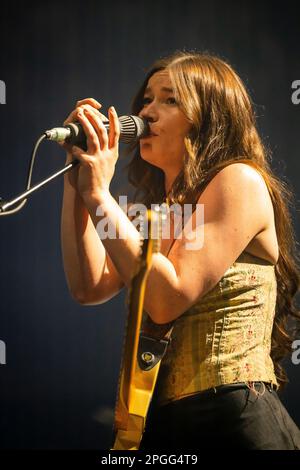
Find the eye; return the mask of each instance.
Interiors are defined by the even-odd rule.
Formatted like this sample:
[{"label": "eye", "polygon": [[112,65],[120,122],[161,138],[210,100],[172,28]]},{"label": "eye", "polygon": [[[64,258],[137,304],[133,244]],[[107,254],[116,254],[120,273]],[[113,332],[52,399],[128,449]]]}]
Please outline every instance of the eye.
[{"label": "eye", "polygon": [[152,100],[148,97],[144,97],[142,100],[142,104],[145,105],[150,103],[151,101]]},{"label": "eye", "polygon": [[175,104],[173,105],[177,104],[177,102],[175,98],[174,97],[170,97],[165,101],[169,104]]}]

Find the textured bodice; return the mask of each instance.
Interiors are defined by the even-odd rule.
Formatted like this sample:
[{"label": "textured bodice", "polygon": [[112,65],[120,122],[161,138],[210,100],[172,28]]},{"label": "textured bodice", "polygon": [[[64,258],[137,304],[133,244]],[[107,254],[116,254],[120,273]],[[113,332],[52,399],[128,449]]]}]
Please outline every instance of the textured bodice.
[{"label": "textured bodice", "polygon": [[277,289],[275,267],[271,263],[244,251],[225,273],[216,286],[176,320],[172,335],[172,341],[165,356],[162,360],[157,385],[157,397],[160,404],[224,384],[240,382],[262,381],[271,382],[278,386],[270,353],[271,347],[271,337],[275,311]]}]

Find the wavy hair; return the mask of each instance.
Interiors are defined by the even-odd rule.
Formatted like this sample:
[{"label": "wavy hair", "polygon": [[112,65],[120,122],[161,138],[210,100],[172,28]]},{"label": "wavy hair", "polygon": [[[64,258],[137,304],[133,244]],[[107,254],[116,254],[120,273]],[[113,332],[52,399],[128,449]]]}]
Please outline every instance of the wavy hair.
[{"label": "wavy hair", "polygon": [[195,204],[204,188],[218,172],[227,165],[238,162],[245,163],[255,168],[262,176],[268,188],[274,210],[276,232],[279,246],[279,258],[275,268],[277,284],[277,297],[271,344],[271,355],[280,390],[289,381],[282,364],[283,359],[291,353],[293,340],[300,332],[300,313],[295,304],[295,298],[300,286],[299,258],[297,258],[297,246],[290,209],[294,203],[294,195],[288,184],[275,175],[270,165],[271,152],[265,148],[258,134],[254,106],[243,82],[230,65],[218,57],[205,53],[178,51],[155,62],[146,75],[145,79],[132,102],[132,114],[137,115],[142,108],[144,92],[150,77],[155,73],[162,70],[168,70],[177,103],[192,125],[191,131],[185,139],[184,167],[175,180],[168,194],[165,194],[163,171],[147,162],[141,158],[138,143],[128,148],[133,157],[127,168],[129,181],[135,188],[134,201],[139,201],[150,207],[151,203],[162,203],[167,195],[170,203],[190,203]]}]

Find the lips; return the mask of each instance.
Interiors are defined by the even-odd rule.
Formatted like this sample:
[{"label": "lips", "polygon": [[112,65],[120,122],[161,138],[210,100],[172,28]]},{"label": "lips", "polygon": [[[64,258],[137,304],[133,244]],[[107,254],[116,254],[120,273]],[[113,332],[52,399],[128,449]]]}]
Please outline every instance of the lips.
[{"label": "lips", "polygon": [[143,139],[146,138],[157,136],[157,134],[152,131],[151,131],[144,137],[143,138]]}]

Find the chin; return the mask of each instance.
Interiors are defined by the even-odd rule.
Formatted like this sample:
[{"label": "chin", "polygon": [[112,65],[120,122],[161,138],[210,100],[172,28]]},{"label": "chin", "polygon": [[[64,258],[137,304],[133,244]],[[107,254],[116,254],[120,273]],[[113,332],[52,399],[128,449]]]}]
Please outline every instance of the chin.
[{"label": "chin", "polygon": [[153,158],[153,156],[150,152],[146,152],[140,151],[141,158],[148,163],[152,165],[161,169],[161,162],[157,159]]}]

